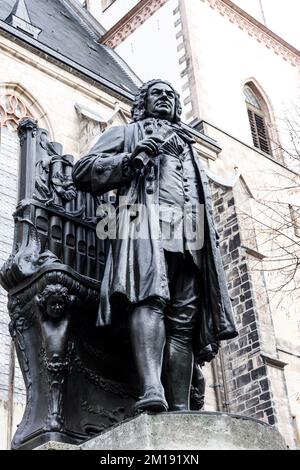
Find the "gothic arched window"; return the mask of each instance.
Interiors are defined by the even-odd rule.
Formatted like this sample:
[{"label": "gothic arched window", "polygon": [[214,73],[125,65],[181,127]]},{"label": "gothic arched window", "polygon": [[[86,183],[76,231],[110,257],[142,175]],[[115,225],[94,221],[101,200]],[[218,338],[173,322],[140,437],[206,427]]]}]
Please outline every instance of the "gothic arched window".
[{"label": "gothic arched window", "polygon": [[246,103],[251,132],[254,146],[259,149],[268,154],[271,155],[272,153],[269,135],[267,126],[267,122],[269,121],[265,104],[260,96],[249,84],[244,87],[244,95]]}]

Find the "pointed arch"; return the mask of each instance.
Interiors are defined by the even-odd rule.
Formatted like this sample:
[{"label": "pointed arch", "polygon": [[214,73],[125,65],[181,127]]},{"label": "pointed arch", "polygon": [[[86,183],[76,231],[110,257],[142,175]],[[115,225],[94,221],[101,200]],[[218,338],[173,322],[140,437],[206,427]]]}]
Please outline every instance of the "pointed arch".
[{"label": "pointed arch", "polygon": [[0,127],[6,127],[12,131],[16,131],[19,123],[22,118],[29,116],[37,120],[39,127],[47,129],[51,138],[53,138],[53,130],[46,112],[38,102],[23,86],[18,83],[0,83]]},{"label": "pointed arch", "polygon": [[270,100],[265,92],[255,78],[248,78],[243,84],[243,90],[248,116],[253,143],[255,147],[272,156],[281,157],[281,153],[279,156],[279,139],[275,123],[275,118]]}]

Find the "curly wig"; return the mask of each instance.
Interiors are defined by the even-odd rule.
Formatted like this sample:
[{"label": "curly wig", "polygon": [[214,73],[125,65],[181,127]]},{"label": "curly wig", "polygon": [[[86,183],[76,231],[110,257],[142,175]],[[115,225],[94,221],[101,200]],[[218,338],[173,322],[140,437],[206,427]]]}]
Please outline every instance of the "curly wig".
[{"label": "curly wig", "polygon": [[131,112],[132,117],[134,122],[147,118],[146,111],[146,104],[147,96],[149,88],[158,83],[164,83],[168,85],[175,93],[175,112],[173,120],[173,123],[177,124],[180,123],[180,117],[182,112],[182,108],[180,102],[180,97],[178,93],[172,86],[169,82],[160,79],[156,79],[147,82],[141,86],[138,92],[135,97]]}]

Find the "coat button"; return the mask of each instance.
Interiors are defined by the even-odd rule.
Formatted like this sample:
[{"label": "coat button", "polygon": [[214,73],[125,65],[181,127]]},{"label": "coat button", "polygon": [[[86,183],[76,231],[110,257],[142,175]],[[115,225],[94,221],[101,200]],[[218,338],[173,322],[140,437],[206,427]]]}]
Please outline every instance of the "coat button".
[{"label": "coat button", "polygon": [[185,202],[189,202],[190,200],[190,198],[189,197],[185,197]]},{"label": "coat button", "polygon": [[176,165],[176,170],[178,171],[182,170],[182,169],[181,165],[177,164],[179,165]]},{"label": "coat button", "polygon": [[153,194],[154,191],[153,188],[147,188],[146,191],[147,194]]}]

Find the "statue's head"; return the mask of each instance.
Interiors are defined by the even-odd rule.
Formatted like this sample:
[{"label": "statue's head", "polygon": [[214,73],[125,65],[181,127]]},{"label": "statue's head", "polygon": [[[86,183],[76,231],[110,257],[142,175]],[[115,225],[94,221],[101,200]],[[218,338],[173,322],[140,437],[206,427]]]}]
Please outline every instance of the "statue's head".
[{"label": "statue's head", "polygon": [[153,117],[167,120],[173,123],[179,123],[182,110],[180,102],[180,96],[172,86],[167,81],[156,79],[158,80],[152,80],[142,85],[135,98],[131,113],[134,121],[138,121],[149,117]]},{"label": "statue's head", "polygon": [[67,307],[71,300],[71,297],[68,292],[68,289],[58,284],[47,286],[37,299],[41,309],[45,315],[54,319],[57,318],[61,318],[65,313]]}]

